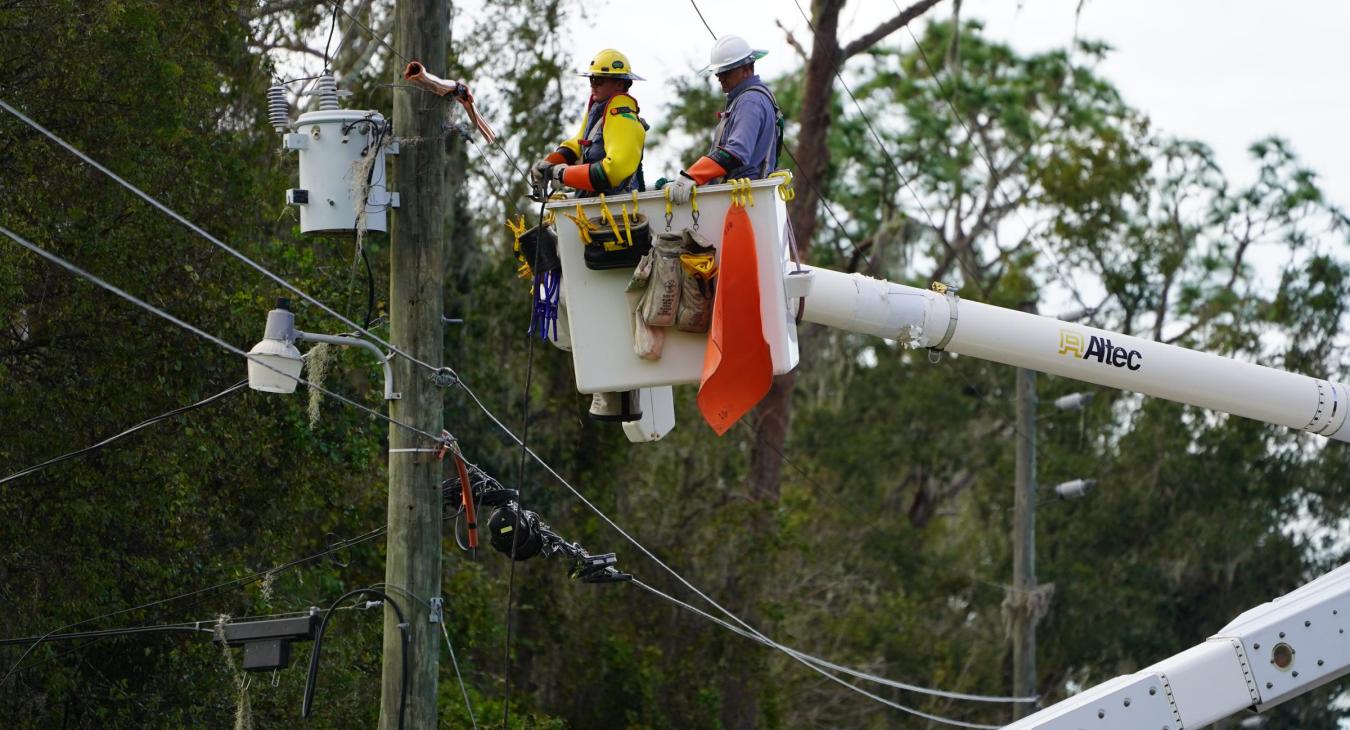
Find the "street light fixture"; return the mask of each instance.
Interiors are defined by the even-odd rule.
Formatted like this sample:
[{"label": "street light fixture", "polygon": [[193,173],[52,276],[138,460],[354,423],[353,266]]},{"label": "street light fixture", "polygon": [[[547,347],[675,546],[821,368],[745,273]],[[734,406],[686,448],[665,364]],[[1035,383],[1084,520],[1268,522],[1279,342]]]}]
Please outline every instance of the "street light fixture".
[{"label": "street light fixture", "polygon": [[1087,496],[1096,486],[1098,480],[1092,479],[1076,479],[1064,482],[1055,486],[1054,491],[1057,496],[1062,499],[1079,499]]},{"label": "street light fixture", "polygon": [[248,378],[250,388],[258,391],[289,394],[295,391],[303,366],[303,359],[295,343],[305,341],[360,347],[371,352],[380,360],[384,373],[384,399],[389,400],[401,399],[401,394],[393,390],[393,374],[389,359],[378,347],[366,340],[354,337],[303,332],[295,328],[289,300],[281,297],[275,309],[269,311],[263,339],[249,351]]},{"label": "street light fixture", "polygon": [[1096,393],[1090,392],[1075,392],[1058,398],[1053,401],[1054,406],[1058,411],[1065,412],[1082,411],[1093,399]]}]

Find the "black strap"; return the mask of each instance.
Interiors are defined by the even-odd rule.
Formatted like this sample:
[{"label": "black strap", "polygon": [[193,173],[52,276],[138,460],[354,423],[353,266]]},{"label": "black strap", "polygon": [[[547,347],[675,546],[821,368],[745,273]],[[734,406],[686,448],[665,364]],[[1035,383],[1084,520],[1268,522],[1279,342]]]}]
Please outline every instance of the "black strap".
[{"label": "black strap", "polygon": [[761,84],[748,86],[742,94],[753,91],[764,95],[770,102],[775,114],[776,138],[776,149],[774,157],[774,167],[782,156],[785,134],[785,116],[772,93],[767,87]]}]

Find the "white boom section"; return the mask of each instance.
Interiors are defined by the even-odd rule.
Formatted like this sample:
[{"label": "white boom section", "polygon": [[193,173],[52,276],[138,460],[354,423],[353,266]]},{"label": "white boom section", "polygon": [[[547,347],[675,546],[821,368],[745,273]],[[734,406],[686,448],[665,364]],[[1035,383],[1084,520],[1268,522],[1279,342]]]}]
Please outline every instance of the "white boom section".
[{"label": "white boom section", "polygon": [[1278,599],[1245,612],[1205,642],[1132,675],[1115,678],[1008,726],[1005,730],[1194,730],[1248,709],[1260,712],[1350,673],[1350,567],[1345,565]]},{"label": "white boom section", "polygon": [[1307,431],[1342,441],[1350,441],[1350,390],[1344,385],[1143,339],[961,299],[951,293],[939,293],[857,275],[810,267],[811,279],[803,320],[898,341],[909,347],[934,348],[1170,400]]}]

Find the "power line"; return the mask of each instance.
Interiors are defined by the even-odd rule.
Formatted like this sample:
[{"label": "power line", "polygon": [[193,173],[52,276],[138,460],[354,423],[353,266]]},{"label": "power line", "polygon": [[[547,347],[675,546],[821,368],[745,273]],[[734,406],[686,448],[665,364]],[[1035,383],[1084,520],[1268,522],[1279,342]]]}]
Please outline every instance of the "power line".
[{"label": "power line", "polygon": [[[713,621],[733,632],[780,651],[801,662],[850,675],[857,678],[918,694],[948,699],[1003,704],[1037,702],[1038,697],[1011,697],[974,694],[935,689],[897,681],[864,672],[799,651],[768,638],[723,609],[724,613],[742,624],[745,628],[737,627],[687,603],[673,597],[634,579],[640,587]],[[607,516],[592,505],[536,455],[531,451],[531,455],[601,517],[657,563],[661,564],[654,556],[610,520]],[[901,706],[891,705],[903,710],[917,712],[920,716],[946,723],[945,718],[938,718]],[[683,583],[684,579],[662,564],[665,569]],[[490,412],[483,411],[501,427],[501,422]],[[976,725],[963,725],[958,721],[954,721],[957,725],[982,728],[988,726]],[[482,407],[475,395],[466,388],[466,392]],[[514,434],[502,427],[505,432],[514,438]],[[704,596],[711,604],[717,604]],[[688,586],[697,593],[697,589]]]},{"label": "power line", "polygon": [[732,632],[775,649],[797,655],[816,665],[897,689],[924,695],[949,699],[977,702],[1007,704],[1037,702],[1038,697],[1015,697],[972,694],[930,688],[897,681],[864,672],[823,659],[775,642],[769,642],[681,600],[662,592],[635,579],[634,584],[660,597],[718,624]]},{"label": "power line", "polygon": [[353,15],[341,7],[341,2],[338,0],[334,0],[333,5],[359,27],[366,31],[371,38],[387,48],[393,53],[406,63],[409,63],[409,59],[400,53],[389,43],[368,27]]},{"label": "power line", "polygon": [[[503,727],[509,727],[510,689],[510,649],[512,633],[512,610],[514,594],[514,582],[517,553],[521,531],[513,529],[505,617],[505,636],[503,654]],[[535,343],[534,331],[527,331],[527,364],[522,399],[522,436],[520,440],[521,449],[518,473],[518,497],[523,497],[527,461],[530,418],[530,394],[532,385]],[[541,246],[537,246],[531,264],[532,270],[538,270]],[[539,220],[542,227],[545,213],[546,199],[540,201]],[[531,325],[535,321],[531,311]],[[540,279],[535,279],[536,287]]]},{"label": "power line", "polygon": [[441,620],[441,626],[447,648],[449,652],[456,677],[474,730],[478,730],[476,719],[457,660],[449,635],[445,620]]},{"label": "power line", "polygon": [[116,616],[211,593],[237,586],[244,585],[326,556],[343,549],[368,541],[384,533],[388,528],[383,526],[361,535],[339,542],[320,552],[271,567],[242,577],[203,588],[152,601],[135,606],[116,610],[57,627],[40,637],[31,644],[0,680],[0,687],[15,673],[26,658],[41,643],[59,632],[85,624]]},{"label": "power line", "polygon": [[228,342],[153,306],[56,255],[29,242],[10,230],[0,226],[0,232],[7,236],[23,247],[115,294],[122,298],[211,342],[258,365],[388,422],[427,437],[434,442],[439,442],[441,437],[397,420],[353,400],[316,385],[300,377],[284,373],[260,358],[250,354]]},{"label": "power line", "polygon": [[325,630],[333,613],[341,602],[351,597],[362,595],[371,595],[380,599],[395,612],[401,637],[401,665],[400,698],[397,719],[397,729],[402,730],[404,726],[408,696],[410,631],[403,610],[387,593],[373,588],[358,588],[345,593],[333,602],[324,614],[317,627],[313,642],[302,703],[302,718],[308,719],[311,714]]},{"label": "power line", "polygon": [[186,622],[177,624],[130,627],[86,632],[78,632],[63,634],[51,634],[42,636],[0,639],[0,646],[16,645],[34,642],[68,641],[83,639],[93,639],[136,634],[149,633],[182,632],[180,631],[212,633],[211,629],[202,628],[202,624],[208,622]]},{"label": "power line", "polygon": [[[634,578],[632,582],[634,585],[713,620],[743,636],[758,641],[791,657],[804,667],[831,681],[868,698],[910,715],[930,721],[958,727],[971,727],[978,730],[997,730],[1003,725],[982,725],[934,715],[884,698],[836,676],[815,664],[804,654],[774,641],[748,626],[748,630],[738,630],[728,623],[660,591]],[[743,625],[739,618],[731,617]]]},{"label": "power line", "polygon": [[359,332],[386,347],[391,351],[434,373],[440,369],[414,357],[399,349],[274,273],[236,249],[230,246],[96,161],[62,138],[28,117],[0,98],[0,107],[88,164],[106,175],[151,205],[283,287]]},{"label": "power line", "polygon": [[[883,155],[902,184],[910,193],[932,228],[938,232],[938,237],[945,247],[950,250],[958,266],[963,269],[974,285],[983,292],[984,286],[976,272],[971,272],[959,253],[950,242],[946,240],[944,229],[938,225],[910,181],[902,172],[856,97],[844,79],[839,67],[835,66],[833,73],[852,102]],[[792,0],[810,29],[815,32],[811,19],[805,12],[798,0]]]},{"label": "power line", "polygon": [[329,52],[333,36],[337,26],[338,11],[340,10],[340,3],[336,3],[333,11],[330,23],[330,29],[325,46],[323,58],[324,60],[324,71],[326,74],[329,70]]},{"label": "power line", "polygon": [[[808,665],[815,671],[821,672],[819,668],[811,664],[763,634],[710,597],[659,558],[588,499],[573,485],[535,452],[521,444],[528,454],[558,482],[601,519],[637,549],[688,589],[740,626],[749,634],[767,645],[778,649],[799,662]],[[522,444],[521,439],[494,414],[462,379],[457,377],[457,383],[484,414],[515,443]],[[822,672],[834,680],[864,695],[895,708],[895,704],[837,678],[827,672]],[[994,727],[958,723],[958,726],[979,728]],[[1009,699],[987,701],[1022,701]],[[935,721],[944,721],[938,717]]]},{"label": "power line", "polygon": [[919,717],[959,727],[993,727],[997,729],[1002,726],[978,725],[954,719],[938,717],[914,708],[889,702],[831,675],[827,671],[834,671],[915,694],[975,702],[1006,704],[1037,702],[1038,698],[1004,698],[1004,696],[976,695],[938,690],[888,679],[816,657],[744,630],[678,598],[633,578],[632,583],[636,586],[712,622],[737,635],[784,653],[817,672],[891,706]]},{"label": "power line", "polygon": [[222,391],[190,405],[181,407],[143,421],[123,431],[84,448],[70,452],[24,469],[9,476],[0,479],[0,485],[38,471],[50,466],[69,460],[100,449],[137,431],[159,422],[206,405],[242,389],[248,383],[246,379]]},{"label": "power line", "polygon": [[716,40],[717,38],[716,34],[711,28],[695,1],[691,0],[691,4],[699,18],[712,37]]},{"label": "power line", "polygon": [[[910,26],[906,24],[905,28],[914,42],[924,64],[937,86],[941,95],[953,113],[953,117],[963,129],[971,140],[970,146],[985,163],[990,174],[990,180],[993,186],[993,192],[1004,196],[1005,205],[1012,202],[1003,192],[993,164],[974,140],[974,135],[966,124],[953,99],[939,78],[922,45]],[[1087,310],[1091,310],[1073,283],[1064,273],[1057,256],[1033,237],[1027,236],[1050,261],[1058,278],[1068,289],[1080,306]],[[1013,208],[1014,213],[1027,229],[1029,235],[1033,227],[1022,217],[1020,209]],[[959,37],[960,26],[953,28],[953,33]],[[899,12],[898,0],[892,0]]]}]

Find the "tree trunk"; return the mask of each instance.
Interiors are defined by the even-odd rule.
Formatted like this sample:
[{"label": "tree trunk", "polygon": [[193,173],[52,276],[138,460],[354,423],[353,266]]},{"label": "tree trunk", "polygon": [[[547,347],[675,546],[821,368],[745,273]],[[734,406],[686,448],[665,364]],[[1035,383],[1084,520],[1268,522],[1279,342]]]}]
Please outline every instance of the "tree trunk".
[{"label": "tree trunk", "polygon": [[[839,15],[847,0],[814,0],[812,7],[813,44],[806,68],[797,144],[794,155],[800,180],[797,197],[788,214],[801,257],[806,258],[818,225],[818,213],[830,158],[827,142],[833,84],[840,66],[847,57],[867,49],[939,1],[920,0],[867,34],[850,43],[847,51],[838,44]],[[777,376],[771,388],[754,412],[756,426],[748,478],[749,498],[761,508],[747,527],[748,536],[758,546],[770,546],[769,534],[774,528],[773,510],[780,497],[784,447],[789,433],[792,397],[797,377],[796,371]],[[741,730],[759,726],[759,704],[755,684],[756,668],[753,661],[732,656],[722,691],[722,724],[729,730]],[[755,608],[764,591],[763,583],[745,578],[728,594],[729,607],[754,624]]]}]

